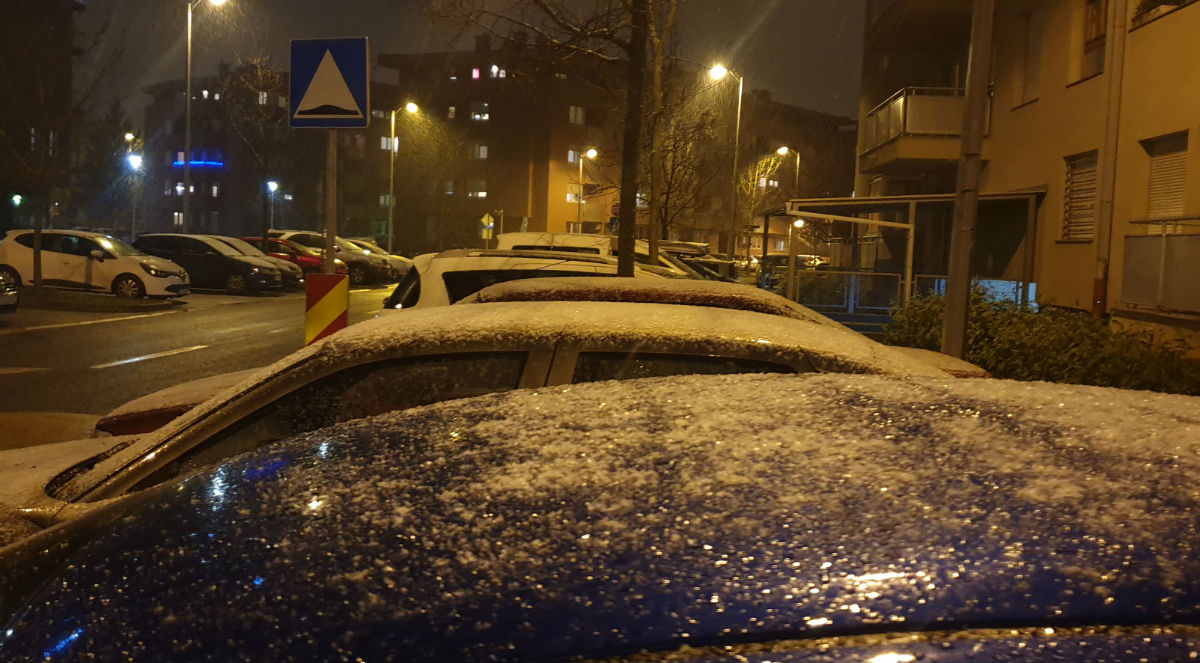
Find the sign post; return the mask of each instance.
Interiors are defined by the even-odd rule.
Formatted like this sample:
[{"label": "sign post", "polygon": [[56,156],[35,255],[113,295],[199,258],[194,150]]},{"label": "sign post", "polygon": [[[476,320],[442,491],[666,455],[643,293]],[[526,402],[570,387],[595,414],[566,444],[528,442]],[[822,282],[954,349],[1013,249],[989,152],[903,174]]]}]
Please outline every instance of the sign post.
[{"label": "sign post", "polygon": [[324,277],[306,279],[307,308],[306,321],[306,345],[347,325],[349,290],[345,275],[336,275],[335,258],[337,227],[337,128],[367,128],[370,117],[369,80],[370,63],[367,37],[334,39],[296,40],[291,41],[289,108],[289,125],[294,128],[328,128],[325,188]]}]

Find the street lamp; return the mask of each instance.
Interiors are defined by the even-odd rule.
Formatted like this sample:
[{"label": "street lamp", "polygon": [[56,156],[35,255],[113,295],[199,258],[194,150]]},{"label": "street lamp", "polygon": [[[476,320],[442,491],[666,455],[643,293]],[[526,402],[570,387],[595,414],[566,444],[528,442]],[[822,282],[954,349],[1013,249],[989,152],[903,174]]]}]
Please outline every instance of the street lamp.
[{"label": "street lamp", "polygon": [[577,153],[576,158],[578,163],[579,171],[578,181],[579,185],[579,190],[577,196],[577,228],[582,232],[581,220],[583,199],[584,183],[583,179],[584,175],[584,158],[591,159],[595,159],[598,154],[597,150],[593,148],[589,148],[586,152]]},{"label": "street lamp", "polygon": [[789,226],[788,241],[788,252],[789,254],[787,276],[786,295],[789,299],[794,301],[796,298],[795,285],[796,263],[796,254],[794,247],[795,232],[804,226],[804,219],[797,219]]},{"label": "street lamp", "polygon": [[275,194],[277,191],[279,186],[277,181],[273,180],[269,180],[266,184],[269,194],[269,205],[268,230],[273,229],[273,224],[275,200]]},{"label": "street lamp", "polygon": [[793,196],[798,195],[799,188],[800,158],[800,154],[798,150],[790,150],[790,148],[786,146],[782,146],[775,151],[781,156],[785,156],[790,152],[795,153],[795,178],[794,183]]},{"label": "street lamp", "polygon": [[[388,211],[387,236],[387,250],[389,254],[393,252],[394,216],[395,203],[394,188],[394,178],[395,156],[398,149],[395,126],[396,122],[396,115],[399,109],[393,109],[390,113],[390,132],[389,149],[390,153],[389,168]],[[412,116],[419,112],[419,106],[413,102],[407,102],[403,109]]]},{"label": "street lamp", "polygon": [[744,78],[718,62],[710,69],[709,75],[712,80],[719,81],[730,75],[734,76],[738,81],[738,93],[733,154],[732,192],[730,236],[730,249],[729,253],[731,260],[736,257],[736,243],[738,235],[737,201],[738,157],[740,146],[740,129],[742,109]]},{"label": "street lamp", "polygon": [[[131,239],[136,239],[136,212],[141,184],[140,176],[142,172],[143,162],[143,157],[137,153],[129,153],[126,157],[127,163],[133,174],[139,176],[134,185],[131,200],[130,235]],[[132,134],[126,134],[128,142],[132,143]]]},{"label": "street lamp", "polygon": [[[187,8],[185,104],[185,140],[183,161],[184,175],[184,192],[182,210],[182,232],[187,233],[188,229],[190,209],[191,181],[190,174],[191,152],[192,58],[192,39],[193,9],[203,0],[186,0]],[[227,0],[207,0],[211,5],[218,6],[223,5]]]}]

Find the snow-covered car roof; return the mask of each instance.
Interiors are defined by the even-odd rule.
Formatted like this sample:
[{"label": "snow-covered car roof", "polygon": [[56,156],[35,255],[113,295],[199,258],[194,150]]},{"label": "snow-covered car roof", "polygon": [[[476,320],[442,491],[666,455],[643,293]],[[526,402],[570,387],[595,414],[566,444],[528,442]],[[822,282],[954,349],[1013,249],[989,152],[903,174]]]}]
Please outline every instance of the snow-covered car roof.
[{"label": "snow-covered car roof", "polygon": [[[1021,636],[1020,660],[1061,657],[1111,637],[1159,643],[1164,659],[1188,650],[1178,632],[1150,626],[1200,623],[1200,535],[1195,477],[1200,475],[1200,398],[1043,383],[920,380],[880,376],[810,374],[798,376],[695,376],[599,383],[483,396],[365,419],[303,435],[198,475],[95,533],[79,552],[30,540],[29,551],[59,555],[42,563],[52,574],[26,602],[5,646],[6,655],[33,658],[77,632],[63,650],[108,660],[132,649],[171,658],[314,659],[505,660],[553,660],[624,655],[735,658],[744,644],[800,652],[772,660],[917,660],[913,652],[941,651],[927,660],[973,660],[987,637]],[[1009,660],[1010,652],[989,650],[983,660]],[[855,656],[839,656],[848,643],[858,644]]]},{"label": "snow-covered car roof", "polygon": [[810,309],[771,292],[744,284],[702,280],[655,281],[631,278],[548,277],[499,283],[481,290],[460,303],[512,302],[517,301],[598,301],[672,304],[720,308],[765,313],[846,329],[843,325]]}]

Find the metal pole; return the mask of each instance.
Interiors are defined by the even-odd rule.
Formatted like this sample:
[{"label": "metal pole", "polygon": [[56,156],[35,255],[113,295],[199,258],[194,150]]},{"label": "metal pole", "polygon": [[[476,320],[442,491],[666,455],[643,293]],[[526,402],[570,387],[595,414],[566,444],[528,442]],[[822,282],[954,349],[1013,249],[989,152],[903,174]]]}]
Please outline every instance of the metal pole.
[{"label": "metal pole", "polygon": [[1107,106],[1104,141],[1099,158],[1098,200],[1096,237],[1095,268],[1093,287],[1092,314],[1097,317],[1102,317],[1107,313],[1109,276],[1113,228],[1113,204],[1117,173],[1117,162],[1126,37],[1127,0],[1115,0],[1109,3],[1109,11],[1105,60],[1104,64],[1108,79]]},{"label": "metal pole", "polygon": [[796,269],[796,253],[794,248],[795,226],[795,221],[789,220],[788,231],[788,259],[787,280],[786,295],[789,300],[796,301],[795,287]]},{"label": "metal pole", "polygon": [[796,150],[795,179],[793,195],[799,197],[800,175],[800,154],[798,150]]},{"label": "metal pole", "polygon": [[269,194],[269,209],[268,228],[269,230],[273,229],[273,224],[275,204],[275,192],[271,191]]},{"label": "metal pole", "polygon": [[390,116],[390,135],[389,150],[390,154],[389,167],[388,212],[387,235],[387,249],[389,254],[393,252],[394,218],[395,199],[394,192],[394,177],[396,146],[395,122],[396,118],[396,109],[392,109]]},{"label": "metal pole", "polygon": [[738,159],[740,147],[740,130],[742,109],[744,77],[732,72],[738,79],[738,94],[735,127],[734,146],[732,162],[732,188],[730,249],[729,253],[731,261],[737,259],[737,249],[736,244],[739,233],[738,228],[739,227],[737,210],[738,186]]},{"label": "metal pole", "polygon": [[910,301],[914,289],[913,276],[913,264],[915,249],[915,242],[916,212],[917,206],[916,202],[909,202],[908,217],[907,221],[910,226],[907,230],[907,238],[905,272],[905,289],[903,295],[903,302],[906,306]]},{"label": "metal pole", "polygon": [[578,180],[579,190],[577,194],[577,226],[578,232],[582,232],[581,222],[582,204],[583,178],[583,154],[577,149],[576,156],[578,164]]},{"label": "metal pole", "polygon": [[187,0],[186,72],[185,79],[185,139],[183,159],[184,179],[181,232],[189,233],[190,196],[191,192],[190,163],[191,159],[191,131],[192,63],[192,42],[193,4],[192,0]]},{"label": "metal pole", "polygon": [[326,167],[325,206],[324,269],[326,274],[335,274],[335,239],[337,228],[337,129],[330,129],[328,135]]},{"label": "metal pole", "polygon": [[994,10],[994,0],[974,0],[963,128],[961,144],[962,156],[959,166],[946,293],[946,300],[942,347],[943,353],[960,358],[964,356],[970,289],[970,266],[974,243],[978,205],[982,142],[985,126],[992,46]]}]

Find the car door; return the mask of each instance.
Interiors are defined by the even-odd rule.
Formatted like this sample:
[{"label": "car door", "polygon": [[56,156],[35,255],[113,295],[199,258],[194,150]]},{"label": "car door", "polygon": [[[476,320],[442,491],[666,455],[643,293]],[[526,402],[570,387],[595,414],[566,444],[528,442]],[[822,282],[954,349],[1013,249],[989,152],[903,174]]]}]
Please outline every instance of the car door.
[{"label": "car door", "polygon": [[[113,282],[118,275],[127,271],[130,265],[128,260],[123,260],[103,246],[101,243],[90,237],[79,237],[77,249],[85,254],[84,285],[91,290],[108,292],[111,288]],[[102,258],[98,259],[93,256],[95,251],[99,251]]]},{"label": "car door", "polygon": [[183,266],[190,276],[194,287],[217,289],[224,288],[225,274],[225,266],[223,258],[208,244],[193,237],[175,237],[179,247],[179,263]]},{"label": "car door", "polygon": [[43,234],[43,251],[42,266],[44,283],[52,286],[72,288],[87,288],[89,261],[80,237],[72,234],[49,232]]}]

